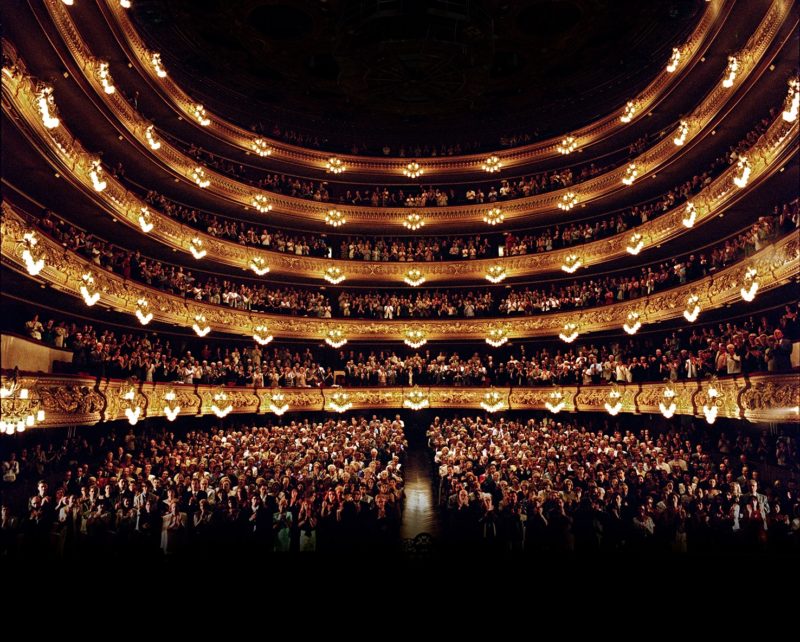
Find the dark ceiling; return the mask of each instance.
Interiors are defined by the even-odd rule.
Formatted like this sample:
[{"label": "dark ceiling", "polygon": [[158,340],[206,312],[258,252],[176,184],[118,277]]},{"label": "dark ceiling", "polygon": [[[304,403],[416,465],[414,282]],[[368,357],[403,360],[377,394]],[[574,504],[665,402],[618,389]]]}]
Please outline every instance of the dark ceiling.
[{"label": "dark ceiling", "polygon": [[317,133],[331,140],[352,135],[418,143],[435,132],[439,143],[488,138],[496,142],[498,133],[537,133],[541,136],[572,129],[626,101],[664,66],[670,51],[689,34],[706,4],[700,0],[674,0],[654,2],[635,0],[386,0],[144,0],[134,3],[133,18],[148,44],[159,51],[172,72],[189,92],[247,126],[257,121],[287,123],[306,133]]}]

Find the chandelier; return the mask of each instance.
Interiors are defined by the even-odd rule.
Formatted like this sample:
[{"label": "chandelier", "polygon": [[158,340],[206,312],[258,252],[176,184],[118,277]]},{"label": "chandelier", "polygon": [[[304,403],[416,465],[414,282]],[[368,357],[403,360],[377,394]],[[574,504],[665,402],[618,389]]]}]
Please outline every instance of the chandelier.
[{"label": "chandelier", "polygon": [[736,79],[739,68],[739,62],[737,56],[729,56],[728,61],[725,78],[723,79],[722,86],[726,88],[732,87]]},{"label": "chandelier", "polygon": [[692,294],[687,299],[687,303],[683,315],[689,323],[694,323],[698,317],[701,310],[699,303],[699,296]]},{"label": "chandelier", "polygon": [[263,276],[269,272],[270,272],[270,268],[267,264],[267,261],[262,257],[252,257],[249,266],[252,271],[259,276]]},{"label": "chandelier", "polygon": [[623,328],[625,332],[631,335],[635,334],[640,328],[642,324],[640,320],[640,314],[632,311],[627,315],[627,319],[625,324],[623,324]]},{"label": "chandelier", "polygon": [[422,272],[418,268],[413,268],[408,270],[404,276],[404,282],[410,286],[416,287],[424,283],[426,279]]},{"label": "chandelier", "polygon": [[493,207],[484,214],[483,221],[489,225],[494,226],[503,222],[504,220],[504,215],[500,207]]},{"label": "chandelier", "polygon": [[562,264],[561,269],[566,272],[571,274],[573,273],[582,266],[582,260],[575,254],[570,254],[565,257],[564,264]]},{"label": "chandelier", "polygon": [[153,318],[153,313],[148,311],[149,307],[149,303],[146,298],[140,298],[137,302],[137,308],[135,312],[136,316],[142,325],[147,325]]},{"label": "chandelier", "polygon": [[508,332],[504,327],[496,326],[489,329],[487,337],[485,339],[486,343],[493,347],[499,347],[505,344],[508,340]]},{"label": "chandelier", "polygon": [[156,139],[154,125],[150,124],[145,131],[145,136],[149,146],[154,151],[158,150],[161,146],[161,142]]},{"label": "chandelier", "polygon": [[340,348],[348,342],[344,335],[343,331],[339,328],[332,328],[327,331],[325,338],[325,342],[330,346],[336,349]]},{"label": "chandelier", "polygon": [[122,397],[126,406],[124,413],[128,420],[130,425],[136,425],[141,415],[142,410],[138,403],[137,395],[134,387],[130,386],[123,394]]},{"label": "chandelier", "polygon": [[206,317],[202,314],[199,314],[194,317],[194,323],[192,326],[192,328],[199,337],[204,337],[211,331],[211,327],[207,323]]},{"label": "chandelier", "polygon": [[632,162],[626,168],[624,177],[622,179],[622,183],[627,186],[630,186],[635,180],[638,177],[639,173],[636,163]]},{"label": "chandelier", "polygon": [[496,264],[488,268],[485,278],[492,283],[495,284],[499,283],[505,279],[507,275],[506,271],[504,267]]},{"label": "chandelier", "polygon": [[570,191],[561,196],[558,203],[558,208],[564,211],[568,211],[572,209],[578,202],[578,198],[575,193]]},{"label": "chandelier", "polygon": [[672,387],[667,386],[663,393],[663,399],[659,404],[659,408],[662,414],[666,419],[670,419],[675,413],[677,406],[674,400],[677,394]]},{"label": "chandelier", "polygon": [[56,109],[53,96],[53,87],[44,85],[40,88],[36,95],[38,109],[44,126],[48,129],[53,129],[59,126],[60,120],[56,115]]},{"label": "chandelier", "polygon": [[425,221],[423,219],[419,214],[415,213],[411,213],[405,217],[403,222],[403,226],[412,231],[415,231],[425,225]]},{"label": "chandelier", "polygon": [[149,233],[153,229],[154,225],[149,209],[145,206],[140,209],[140,214],[138,218],[138,222],[141,229],[145,234]]},{"label": "chandelier", "polygon": [[703,405],[702,409],[707,422],[709,425],[714,423],[718,414],[718,399],[720,395],[716,387],[716,380],[712,376],[712,379],[708,389],[706,392],[707,402]]},{"label": "chandelier", "polygon": [[733,181],[736,186],[743,189],[748,183],[751,172],[751,167],[747,158],[742,156],[738,159],[737,166],[737,174],[734,175]]},{"label": "chandelier", "polygon": [[682,220],[682,224],[687,228],[692,228],[696,221],[697,214],[696,207],[690,200],[686,205],[685,210],[686,216]]},{"label": "chandelier", "polygon": [[632,255],[638,255],[644,246],[643,236],[639,233],[633,233],[630,238],[629,243],[626,247],[627,252]]},{"label": "chandelier", "polygon": [[192,106],[191,113],[195,120],[203,127],[205,127],[209,125],[211,121],[207,116],[206,111],[203,105],[198,103]]},{"label": "chandelier", "polygon": [[688,135],[689,127],[687,120],[681,120],[678,126],[675,137],[673,139],[673,143],[677,146],[682,146],[685,142]]},{"label": "chandelier", "polygon": [[328,401],[329,408],[339,413],[343,413],[349,410],[353,405],[350,399],[350,395],[343,391],[337,391],[333,393]]},{"label": "chandelier", "polygon": [[430,404],[427,392],[416,386],[404,394],[403,407],[416,411],[429,407]]},{"label": "chandelier", "polygon": [[326,171],[330,173],[336,174],[340,174],[346,170],[346,166],[342,160],[336,157],[330,157],[326,164]]},{"label": "chandelier", "polygon": [[193,256],[197,260],[199,260],[206,256],[207,252],[203,246],[203,241],[198,237],[193,237],[190,242],[190,251]]},{"label": "chandelier", "polygon": [[619,413],[623,406],[621,399],[622,394],[615,385],[608,395],[608,401],[604,405],[605,409],[610,415],[615,416]]},{"label": "chandelier", "polygon": [[177,396],[174,390],[170,388],[166,392],[164,396],[165,405],[162,410],[164,414],[170,422],[174,421],[182,409],[177,402]]},{"label": "chandelier", "polygon": [[427,338],[425,332],[420,329],[409,328],[405,330],[404,337],[404,343],[413,349],[418,349],[427,343]]},{"label": "chandelier", "polygon": [[268,197],[262,194],[257,194],[253,196],[251,203],[260,213],[265,213],[271,211],[273,208],[272,204],[269,201]]},{"label": "chandelier", "polygon": [[671,56],[668,64],[665,70],[669,73],[674,73],[678,66],[681,59],[681,50],[678,48],[673,48]]},{"label": "chandelier", "polygon": [[548,401],[545,402],[545,406],[551,413],[556,414],[560,412],[565,406],[564,397],[563,393],[559,390],[554,390],[549,396]]},{"label": "chandelier", "polygon": [[107,182],[103,178],[103,169],[101,165],[101,161],[98,159],[93,159],[91,162],[89,174],[94,190],[98,192],[101,192],[107,188]]},{"label": "chandelier", "polygon": [[335,285],[341,282],[346,278],[344,274],[341,269],[335,266],[332,266],[327,268],[323,274],[323,278],[328,282]]},{"label": "chandelier", "polygon": [[273,340],[273,336],[269,334],[268,327],[262,324],[256,326],[252,336],[255,341],[260,345],[266,345]]},{"label": "chandelier", "polygon": [[24,249],[22,253],[22,258],[25,264],[27,272],[32,276],[38,275],[45,266],[45,262],[39,247],[37,250],[38,240],[34,231],[26,232],[23,236],[23,241]]},{"label": "chandelier", "polygon": [[423,174],[423,170],[419,163],[415,161],[412,161],[407,164],[403,170],[404,175],[409,178],[415,179]]},{"label": "chandelier", "polygon": [[325,218],[325,223],[335,228],[339,227],[346,223],[346,219],[343,213],[336,209],[331,209],[326,212]]},{"label": "chandelier", "polygon": [[105,93],[111,96],[116,91],[110,74],[109,63],[104,61],[98,61],[98,67],[97,74]]},{"label": "chandelier", "polygon": [[743,279],[744,283],[742,288],[740,290],[741,297],[746,302],[751,302],[754,300],[759,287],[759,284],[757,280],[758,273],[756,268],[751,266],[746,269]]},{"label": "chandelier", "polygon": [[285,402],[285,395],[281,392],[273,392],[270,396],[269,410],[279,417],[284,414],[289,408],[289,404]]},{"label": "chandelier", "polygon": [[578,330],[578,326],[573,322],[569,322],[564,325],[563,330],[558,337],[567,343],[572,343],[579,335]]},{"label": "chandelier", "polygon": [[787,122],[794,122],[797,118],[800,107],[800,78],[793,78],[788,81],[789,91],[786,99],[787,109],[782,114],[783,120]]},{"label": "chandelier", "polygon": [[160,53],[156,52],[152,52],[150,56],[150,62],[158,78],[163,78],[167,76],[167,73],[164,67],[162,62]]},{"label": "chandelier", "polygon": [[224,390],[220,390],[213,395],[213,404],[211,405],[211,409],[218,418],[223,418],[229,414],[233,410],[233,406],[227,394]]},{"label": "chandelier", "polygon": [[492,413],[502,410],[507,406],[503,398],[503,394],[499,391],[492,388],[491,390],[486,392],[480,402],[480,407],[487,412]]},{"label": "chandelier", "polygon": [[94,276],[90,271],[82,275],[82,284],[80,287],[80,292],[87,306],[94,306],[100,298],[100,293],[96,289],[96,282]]},{"label": "chandelier", "polygon": [[259,137],[252,141],[251,146],[252,150],[260,157],[264,157],[268,156],[272,154],[272,149],[268,143],[264,139]]},{"label": "chandelier", "polygon": [[191,173],[191,177],[196,184],[202,189],[207,188],[210,184],[210,180],[206,176],[205,170],[199,166],[195,166]]},{"label": "chandelier", "polygon": [[558,152],[564,155],[568,155],[574,151],[577,147],[575,136],[569,136],[565,137],[557,147]]},{"label": "chandelier", "polygon": [[45,420],[45,413],[41,399],[32,397],[28,389],[20,386],[17,380],[17,369],[15,369],[13,377],[0,387],[0,434],[4,433],[9,435],[22,432]]},{"label": "chandelier", "polygon": [[497,156],[492,155],[484,160],[482,167],[483,170],[489,173],[494,173],[500,171],[502,164],[500,160]]},{"label": "chandelier", "polygon": [[620,117],[620,121],[623,123],[629,123],[637,112],[639,108],[638,101],[628,101],[624,109],[623,108],[623,113]]}]

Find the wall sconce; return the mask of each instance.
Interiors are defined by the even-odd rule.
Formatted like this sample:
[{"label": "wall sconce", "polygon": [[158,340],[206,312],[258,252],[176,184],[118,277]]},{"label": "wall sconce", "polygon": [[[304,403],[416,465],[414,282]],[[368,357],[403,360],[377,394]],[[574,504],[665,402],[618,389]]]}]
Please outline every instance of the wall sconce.
[{"label": "wall sconce", "polygon": [[248,267],[258,276],[263,276],[270,272],[270,268],[267,264],[266,260],[262,257],[252,257]]},{"label": "wall sconce", "polygon": [[637,112],[639,108],[638,101],[628,101],[624,109],[623,108],[623,113],[620,117],[620,121],[623,123],[629,123]]},{"label": "wall sconce", "polygon": [[268,327],[262,324],[258,325],[254,328],[253,339],[260,345],[266,345],[273,340],[273,336],[269,334]]},{"label": "wall sconce", "polygon": [[505,268],[501,265],[497,264],[488,268],[485,278],[492,283],[495,284],[499,283],[505,279],[507,275]]},{"label": "wall sconce", "polygon": [[608,393],[608,401],[604,405],[605,409],[610,415],[615,416],[620,412],[623,406],[622,402],[620,401],[622,394],[616,386]]},{"label": "wall sconce", "polygon": [[481,408],[487,412],[492,413],[503,410],[506,406],[502,393],[492,388],[491,390],[486,392],[480,402]]},{"label": "wall sconce", "polygon": [[82,279],[83,283],[80,287],[81,294],[87,306],[94,306],[100,298],[100,293],[96,291],[96,282],[94,276],[90,271],[82,275]]},{"label": "wall sconce", "polygon": [[105,93],[111,96],[116,91],[110,74],[109,63],[102,61],[97,61],[97,74]]},{"label": "wall sconce", "polygon": [[98,192],[101,192],[107,188],[107,182],[103,178],[103,169],[101,165],[101,162],[98,158],[91,161],[89,174],[94,190]]},{"label": "wall sconce", "polygon": [[323,278],[328,282],[335,285],[341,282],[346,278],[344,274],[341,269],[335,266],[332,266],[327,268],[323,274]]},{"label": "wall sconce", "polygon": [[782,114],[783,120],[787,122],[794,122],[797,118],[800,107],[800,79],[796,78],[793,78],[788,81],[789,90],[786,100],[787,109]]},{"label": "wall sconce", "polygon": [[425,172],[417,161],[410,162],[404,167],[403,172],[404,175],[409,178],[415,179],[422,175]]},{"label": "wall sconce", "polygon": [[222,390],[215,393],[213,397],[213,402],[211,409],[218,418],[223,418],[229,414],[233,410],[233,406],[230,402],[227,393],[223,390]]},{"label": "wall sconce", "polygon": [[192,180],[202,189],[207,188],[210,184],[210,180],[206,176],[205,170],[201,166],[197,166],[192,169],[191,176]]},{"label": "wall sconce", "polygon": [[642,324],[640,320],[640,315],[636,312],[631,311],[627,316],[627,320],[625,324],[623,324],[623,330],[630,335],[634,334],[641,328]]},{"label": "wall sconce", "polygon": [[752,302],[754,299],[758,290],[759,286],[757,279],[758,273],[756,267],[748,267],[745,272],[743,280],[744,284],[740,291],[740,295],[745,302]]},{"label": "wall sconce", "polygon": [[349,410],[353,405],[350,399],[350,395],[343,391],[337,391],[331,395],[331,397],[328,402],[329,408],[339,413],[343,413]]},{"label": "wall sconce", "polygon": [[269,410],[278,416],[282,416],[289,408],[289,404],[285,402],[285,395],[280,392],[273,392],[270,396]]},{"label": "wall sconce", "polygon": [[559,334],[559,338],[567,343],[571,343],[579,336],[577,323],[569,322],[564,325],[563,331]]},{"label": "wall sconce", "polygon": [[197,261],[203,258],[207,255],[207,251],[203,248],[203,241],[198,237],[193,237],[190,242],[190,251],[193,256]]},{"label": "wall sconce", "polygon": [[345,338],[342,330],[338,328],[333,328],[328,330],[325,337],[325,341],[331,348],[337,349],[341,347],[347,343],[347,339]]},{"label": "wall sconce", "polygon": [[686,320],[690,323],[694,323],[698,317],[701,310],[699,303],[699,296],[693,294],[688,297],[686,307],[683,313]]},{"label": "wall sconce", "polygon": [[630,186],[635,180],[638,177],[639,173],[636,163],[631,162],[627,167],[624,176],[622,179],[622,183],[627,186]]},{"label": "wall sconce", "polygon": [[416,213],[408,214],[403,221],[403,226],[412,231],[415,231],[425,225],[425,221],[420,215]]},{"label": "wall sconce", "polygon": [[153,313],[148,311],[149,307],[149,303],[146,298],[140,298],[137,302],[137,308],[135,312],[137,318],[142,325],[147,325],[153,318]]},{"label": "wall sconce", "polygon": [[506,328],[497,326],[499,327],[491,327],[488,332],[488,335],[485,339],[486,343],[493,347],[499,347],[505,344],[508,340],[508,333]]},{"label": "wall sconce", "polygon": [[207,116],[206,111],[203,105],[198,103],[192,106],[191,113],[194,118],[202,127],[206,127],[210,124],[210,120]]},{"label": "wall sconce", "polygon": [[557,147],[557,151],[563,155],[568,155],[574,151],[577,146],[575,137],[570,135],[563,139]]},{"label": "wall sconce", "polygon": [[150,62],[158,78],[163,78],[167,76],[167,73],[164,67],[162,62],[160,53],[156,52],[152,52],[150,56]]},{"label": "wall sconce", "polygon": [[429,407],[429,399],[427,393],[418,387],[416,386],[412,389],[404,394],[403,407],[416,411]]},{"label": "wall sconce", "polygon": [[723,79],[722,86],[726,88],[732,87],[736,79],[739,68],[739,63],[736,56],[729,56],[728,61],[725,78]]},{"label": "wall sconce", "polygon": [[326,171],[335,174],[339,174],[345,171],[346,167],[341,159],[334,157],[330,157],[326,164]]},{"label": "wall sconce", "polygon": [[687,228],[692,228],[696,221],[697,215],[696,206],[690,201],[686,203],[685,212],[685,216],[682,220],[682,224]]},{"label": "wall sconce", "polygon": [[737,163],[737,171],[733,179],[734,184],[739,188],[743,188],[747,185],[752,171],[749,161],[746,157],[740,157]]},{"label": "wall sconce", "polygon": [[719,394],[716,388],[715,382],[712,378],[712,381],[707,391],[706,390],[707,403],[703,405],[702,409],[707,422],[710,425],[714,423],[718,414],[718,402]]},{"label": "wall sconce", "polygon": [[675,413],[677,406],[674,401],[677,393],[670,387],[666,387],[663,393],[663,399],[659,404],[659,408],[662,414],[666,419],[670,419]]},{"label": "wall sconce", "polygon": [[427,338],[425,332],[420,329],[407,328],[405,332],[404,343],[413,349],[418,349],[427,343]]},{"label": "wall sconce", "polygon": [[206,317],[202,314],[199,314],[194,317],[195,322],[192,326],[192,328],[199,337],[205,337],[211,330],[210,326],[207,323]]},{"label": "wall sconce", "polygon": [[577,254],[571,254],[565,257],[565,261],[561,268],[564,271],[571,274],[573,273],[582,266],[582,261]]},{"label": "wall sconce", "polygon": [[173,422],[180,412],[182,408],[176,402],[177,396],[173,389],[168,389],[164,396],[165,405],[162,410],[164,414],[170,422]]},{"label": "wall sconce", "polygon": [[410,286],[416,287],[424,283],[426,279],[422,272],[418,268],[413,268],[408,270],[404,276],[404,282]]},{"label": "wall sconce", "polygon": [[682,146],[685,142],[688,135],[689,127],[688,122],[684,120],[681,120],[678,126],[675,137],[673,139],[673,143],[677,146]]},{"label": "wall sconce", "polygon": [[266,140],[259,137],[253,140],[251,144],[251,148],[258,156],[263,157],[270,156],[272,153],[272,149]]},{"label": "wall sconce", "polygon": [[680,49],[676,47],[672,49],[672,53],[668,64],[666,68],[667,73],[674,73],[676,70],[680,62],[682,54]]},{"label": "wall sconce", "polygon": [[141,415],[141,408],[137,402],[137,395],[134,387],[130,387],[123,395],[123,399],[127,407],[125,409],[124,413],[128,420],[130,425],[136,425]]},{"label": "wall sconce", "polygon": [[272,204],[269,201],[268,197],[262,194],[255,194],[252,199],[251,202],[255,209],[261,213],[265,213],[271,211],[273,208]]},{"label": "wall sconce", "polygon": [[493,155],[489,157],[483,162],[482,167],[483,170],[489,173],[494,173],[500,171],[502,164],[499,158]]},{"label": "wall sconce", "polygon": [[335,228],[339,227],[346,223],[346,219],[344,215],[341,211],[334,209],[329,209],[325,216],[325,223]]},{"label": "wall sconce", "polygon": [[627,252],[632,255],[638,255],[641,250],[644,246],[643,236],[639,233],[634,233],[630,238],[628,246],[626,248]]},{"label": "wall sconce", "polygon": [[572,209],[578,202],[578,198],[575,193],[570,191],[561,196],[557,205],[559,209],[564,211],[568,211]]},{"label": "wall sconce", "polygon": [[564,396],[560,389],[552,392],[549,396],[548,401],[545,402],[545,406],[552,414],[557,414],[565,407]]},{"label": "wall sconce", "polygon": [[32,276],[38,275],[45,266],[45,262],[41,252],[40,248],[37,248],[38,242],[35,232],[26,232],[23,236],[23,241],[24,249],[22,253],[22,258],[25,263],[26,270]]},{"label": "wall sconce", "polygon": [[502,210],[498,207],[493,207],[484,214],[483,221],[489,225],[494,226],[503,223],[504,219],[504,215]]},{"label": "wall sconce", "polygon": [[53,88],[45,85],[40,88],[36,95],[38,109],[44,126],[48,129],[53,129],[59,126],[60,120],[56,115],[56,109],[53,96]]}]

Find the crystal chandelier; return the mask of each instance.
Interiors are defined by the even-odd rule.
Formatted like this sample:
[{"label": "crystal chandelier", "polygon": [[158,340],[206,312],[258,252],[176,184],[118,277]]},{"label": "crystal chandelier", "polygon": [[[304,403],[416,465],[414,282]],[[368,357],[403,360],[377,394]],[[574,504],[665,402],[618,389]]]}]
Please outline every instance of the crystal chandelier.
[{"label": "crystal chandelier", "polygon": [[339,413],[343,413],[349,410],[353,405],[350,399],[350,395],[343,391],[337,391],[333,393],[328,401],[329,408]]},{"label": "crystal chandelier", "polygon": [[640,320],[640,314],[632,311],[627,315],[627,319],[625,324],[623,324],[623,330],[630,335],[634,334],[641,328],[642,324]]},{"label": "crystal chandelier", "polygon": [[549,396],[548,401],[545,402],[545,406],[551,413],[556,414],[560,412],[565,406],[564,397],[563,393],[559,390],[554,390]]},{"label": "crystal chandelier", "polygon": [[140,214],[138,218],[138,222],[141,229],[145,234],[149,233],[153,229],[154,225],[149,209],[145,206],[140,208]]},{"label": "crystal chandelier", "polygon": [[94,190],[98,192],[101,192],[107,188],[107,182],[103,178],[103,169],[101,165],[101,161],[98,159],[93,159],[91,162],[89,174]]},{"label": "crystal chandelier", "polygon": [[273,336],[270,334],[266,325],[261,324],[256,326],[252,336],[255,341],[260,345],[266,345],[273,340]]},{"label": "crystal chandelier", "polygon": [[718,414],[718,403],[719,393],[715,386],[715,378],[712,378],[711,384],[706,392],[707,402],[703,405],[702,409],[707,422],[710,425],[714,423]]},{"label": "crystal chandelier", "polygon": [[733,181],[736,186],[743,189],[748,183],[751,172],[751,167],[747,157],[739,157],[737,164],[737,174],[734,175]]},{"label": "crystal chandelier", "polygon": [[687,120],[681,120],[677,129],[673,142],[677,146],[682,146],[685,142],[688,135],[689,127]]},{"label": "crystal chandelier", "polygon": [[636,163],[632,162],[626,168],[624,177],[622,179],[622,183],[627,186],[631,186],[637,177],[638,177],[639,173]]},{"label": "crystal chandelier", "polygon": [[154,151],[158,150],[161,146],[161,142],[156,139],[154,125],[150,124],[145,131],[145,136],[149,146]]},{"label": "crystal chandelier", "polygon": [[567,343],[571,343],[579,336],[577,323],[569,322],[564,325],[563,330],[558,337]]},{"label": "crystal chandelier", "polygon": [[190,242],[190,251],[194,258],[197,260],[204,258],[207,254],[203,241],[198,237],[193,237]]},{"label": "crystal chandelier", "polygon": [[492,226],[498,225],[504,221],[504,215],[500,207],[493,207],[484,214],[483,221],[488,224]]},{"label": "crystal chandelier", "polygon": [[152,52],[150,56],[150,62],[158,78],[163,78],[167,76],[167,73],[164,67],[162,62],[160,53],[156,52]]},{"label": "crystal chandelier", "polygon": [[25,263],[26,270],[32,276],[38,275],[45,266],[45,262],[41,252],[41,248],[37,248],[38,242],[35,232],[26,232],[23,236],[23,244],[24,248],[22,254],[22,258]]},{"label": "crystal chandelier", "polygon": [[205,170],[199,166],[195,166],[191,173],[191,177],[196,184],[202,189],[207,188],[210,184],[210,180],[206,176]]},{"label": "crystal chandelier", "polygon": [[426,392],[418,387],[416,386],[404,394],[403,405],[406,408],[416,411],[429,407],[429,398]]},{"label": "crystal chandelier", "polygon": [[499,326],[495,327],[491,327],[485,340],[487,344],[493,347],[499,347],[505,344],[508,340],[508,332],[504,327]]},{"label": "crystal chandelier", "polygon": [[499,283],[505,279],[507,275],[506,271],[504,267],[496,264],[488,268],[485,278],[492,283],[495,284]]},{"label": "crystal chandelier", "polygon": [[562,264],[561,269],[566,272],[571,274],[573,273],[582,266],[582,260],[575,254],[570,254],[565,257],[564,264]]},{"label": "crystal chandelier", "polygon": [[267,264],[266,260],[262,257],[252,257],[250,262],[249,267],[253,272],[259,276],[263,276],[270,272],[270,268]]},{"label": "crystal chandelier", "polygon": [[575,136],[569,136],[565,137],[557,147],[557,151],[563,155],[568,155],[572,153],[577,147]]},{"label": "crystal chandelier", "polygon": [[678,48],[673,48],[671,57],[667,66],[665,70],[669,73],[674,73],[678,66],[681,59],[681,50]]},{"label": "crystal chandelier", "polygon": [[682,224],[687,228],[692,228],[696,221],[697,215],[696,207],[690,200],[686,205],[685,210],[686,216],[682,220]]},{"label": "crystal chandelier", "polygon": [[251,144],[251,148],[258,156],[262,157],[266,157],[272,154],[272,149],[268,143],[264,139],[259,137],[254,139]]},{"label": "crystal chandelier", "polygon": [[742,288],[740,290],[740,295],[745,302],[751,302],[754,300],[759,287],[759,284],[757,280],[758,273],[756,268],[751,266],[746,269],[743,279],[744,283]]},{"label": "crystal chandelier", "polygon": [[668,386],[665,389],[663,393],[663,399],[659,404],[659,408],[662,414],[666,419],[670,419],[675,413],[677,406],[674,400],[677,394],[674,389]]},{"label": "crystal chandelier", "polygon": [[499,391],[493,388],[484,394],[480,404],[481,408],[487,412],[492,413],[502,410],[507,406],[503,398],[503,394]]},{"label": "crystal chandelier", "polygon": [[418,268],[413,268],[408,270],[404,276],[404,282],[410,286],[416,287],[424,283],[426,279],[424,275]]},{"label": "crystal chandelier", "polygon": [[259,213],[265,213],[271,211],[273,207],[269,200],[267,196],[262,194],[257,194],[253,196],[251,203]]},{"label": "crystal chandelier", "polygon": [[142,408],[139,406],[135,388],[131,386],[123,393],[122,397],[126,406],[124,413],[128,420],[130,425],[136,425],[141,415]]},{"label": "crystal chandelier", "polygon": [[424,226],[425,222],[419,214],[415,213],[411,213],[405,217],[403,222],[403,226],[412,231],[415,231]]},{"label": "crystal chandelier", "polygon": [[687,303],[683,315],[689,323],[694,323],[698,317],[701,310],[699,303],[699,296],[692,294],[687,299]]},{"label": "crystal chandelier", "polygon": [[575,193],[570,191],[561,196],[558,203],[558,208],[564,211],[568,211],[572,209],[578,202],[578,198]]},{"label": "crystal chandelier", "polygon": [[346,223],[346,219],[343,213],[336,209],[331,209],[327,211],[325,218],[325,223],[335,228],[339,227]]},{"label": "crystal chandelier", "polygon": [[421,329],[407,328],[404,334],[404,343],[413,349],[418,349],[427,343],[426,333]]},{"label": "crystal chandelier", "polygon": [[203,105],[198,103],[192,106],[191,113],[195,120],[203,127],[205,127],[209,125],[211,121],[207,116],[206,111]]},{"label": "crystal chandelier", "polygon": [[211,405],[211,409],[218,418],[223,418],[229,414],[233,410],[233,406],[227,394],[224,390],[220,390],[213,395],[213,404]]},{"label": "crystal chandelier", "polygon": [[192,326],[192,328],[199,337],[204,337],[211,331],[211,327],[207,323],[206,317],[202,314],[199,314],[194,317],[194,323]]},{"label": "crystal chandelier", "polygon": [[330,173],[336,174],[340,174],[346,170],[346,166],[342,160],[336,157],[330,157],[326,164],[326,171]]},{"label": "crystal chandelier", "polygon": [[605,409],[610,415],[615,416],[619,413],[623,406],[622,402],[620,401],[622,394],[615,385],[608,395],[608,401],[604,405]]},{"label": "crystal chandelier", "polygon": [[500,171],[502,164],[499,158],[493,155],[484,160],[482,167],[483,170],[489,173],[494,173]]},{"label": "crystal chandelier", "polygon": [[56,111],[53,95],[53,88],[49,86],[41,86],[36,95],[37,101],[37,106],[44,126],[48,129],[53,129],[59,126],[61,120],[55,115]]},{"label": "crystal chandelier", "polygon": [[100,298],[100,293],[96,289],[96,282],[94,276],[90,271],[82,275],[82,284],[80,287],[81,294],[87,306],[94,306]]},{"label": "crystal chandelier", "polygon": [[345,338],[342,330],[338,328],[332,328],[327,331],[325,338],[325,342],[332,348],[337,349],[341,347],[347,343],[347,339]]},{"label": "crystal chandelier", "polygon": [[147,325],[153,318],[153,313],[148,311],[149,309],[149,301],[145,298],[141,298],[137,300],[137,308],[135,312],[137,318],[142,325]]},{"label": "crystal chandelier", "polygon": [[281,392],[273,392],[270,396],[269,410],[279,417],[284,414],[289,408],[289,404],[285,402],[285,395]]},{"label": "crystal chandelier", "polygon": [[635,101],[628,101],[623,111],[623,113],[620,117],[620,121],[623,123],[627,123],[631,122],[631,121],[638,110],[638,103]]},{"label": "crystal chandelier", "polygon": [[644,243],[642,234],[638,233],[633,233],[630,238],[629,243],[626,247],[626,251],[630,254],[636,256],[643,249]]},{"label": "crystal chandelier", "polygon": [[167,419],[171,422],[173,422],[181,411],[181,407],[177,402],[177,396],[174,390],[169,388],[164,395],[165,404],[162,410]]},{"label": "crystal chandelier", "polygon": [[335,266],[331,266],[326,269],[322,277],[328,282],[335,285],[341,282],[346,278],[344,274],[341,269]]},{"label": "crystal chandelier", "polygon": [[729,56],[728,61],[725,78],[723,79],[722,86],[726,88],[732,87],[736,79],[739,68],[739,62],[737,56]]},{"label": "crystal chandelier", "polygon": [[423,170],[419,163],[415,161],[412,161],[407,164],[403,170],[404,175],[409,178],[415,179],[423,174]]},{"label": "crystal chandelier", "polygon": [[98,67],[97,74],[105,93],[111,96],[116,91],[110,74],[109,63],[104,61],[98,61]]}]

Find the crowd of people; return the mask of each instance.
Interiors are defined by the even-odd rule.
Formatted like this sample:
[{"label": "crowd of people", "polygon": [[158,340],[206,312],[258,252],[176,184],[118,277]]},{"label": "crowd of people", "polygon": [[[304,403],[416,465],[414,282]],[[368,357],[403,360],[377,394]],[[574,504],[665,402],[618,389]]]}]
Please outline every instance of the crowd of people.
[{"label": "crowd of people", "polygon": [[442,419],[436,417],[427,434],[434,453],[439,504],[447,520],[447,533],[455,546],[475,550],[518,552],[649,552],[776,551],[800,550],[800,507],[795,480],[763,484],[758,466],[765,463],[798,471],[798,439],[784,432],[775,435],[763,430],[758,438],[744,431],[714,431],[713,435],[701,427],[672,424],[666,430],[630,430],[570,418],[516,419],[486,417]]},{"label": "crowd of people", "polygon": [[[80,437],[71,437],[9,454],[2,463],[4,476],[0,533],[0,558],[17,556],[75,558],[85,555],[139,555],[150,558],[158,555],[246,553],[391,551],[397,547],[404,502],[403,468],[407,444],[401,418],[365,418],[305,419],[269,425],[250,424],[177,433],[151,427],[117,433],[114,429]],[[15,488],[38,478],[37,491],[24,503],[14,492]]]}]

